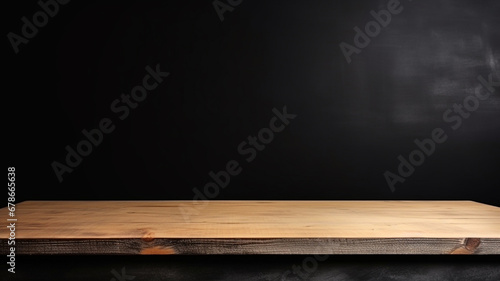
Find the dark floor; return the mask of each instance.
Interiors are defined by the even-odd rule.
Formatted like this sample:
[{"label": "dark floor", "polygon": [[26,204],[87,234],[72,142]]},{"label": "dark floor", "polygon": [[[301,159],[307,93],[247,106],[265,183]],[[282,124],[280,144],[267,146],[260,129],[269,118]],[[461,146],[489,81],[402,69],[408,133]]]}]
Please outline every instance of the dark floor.
[{"label": "dark floor", "polygon": [[115,281],[136,280],[254,280],[426,280],[465,280],[469,281],[500,280],[500,259],[496,256],[329,256],[173,256],[22,256],[17,258],[15,275],[3,270],[0,274],[2,280],[106,280]]}]

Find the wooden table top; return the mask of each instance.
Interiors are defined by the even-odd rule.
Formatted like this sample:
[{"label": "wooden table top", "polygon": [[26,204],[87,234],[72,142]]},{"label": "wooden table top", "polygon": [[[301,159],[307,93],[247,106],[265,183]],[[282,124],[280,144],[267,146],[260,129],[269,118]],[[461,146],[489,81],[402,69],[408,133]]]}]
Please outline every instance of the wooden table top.
[{"label": "wooden table top", "polygon": [[[500,254],[500,208],[470,201],[209,201],[195,204],[191,201],[26,201],[16,205],[16,228],[15,233],[17,253],[22,254]],[[11,231],[3,226],[0,230],[0,240],[7,240]],[[7,252],[8,248],[6,241],[0,241],[2,254]],[[0,217],[9,218],[7,208],[1,208]]]}]

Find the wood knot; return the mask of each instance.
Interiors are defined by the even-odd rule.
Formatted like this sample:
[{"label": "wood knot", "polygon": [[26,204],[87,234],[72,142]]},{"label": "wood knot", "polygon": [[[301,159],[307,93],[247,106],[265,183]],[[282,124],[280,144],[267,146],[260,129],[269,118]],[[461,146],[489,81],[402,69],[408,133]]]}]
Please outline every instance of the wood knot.
[{"label": "wood knot", "polygon": [[171,247],[167,247],[155,246],[156,247],[146,248],[141,250],[140,254],[143,255],[173,255],[178,254],[175,249]]},{"label": "wood knot", "polygon": [[145,242],[152,242],[154,239],[154,232],[147,232],[147,233],[143,235],[141,239]]},{"label": "wood knot", "polygon": [[482,241],[478,238],[467,238],[464,243],[466,249],[472,252],[476,252],[475,251],[479,246],[481,242]]},{"label": "wood knot", "polygon": [[458,248],[451,252],[451,254],[466,255],[474,254],[477,249],[481,243],[481,240],[478,238],[466,238],[462,245]]}]

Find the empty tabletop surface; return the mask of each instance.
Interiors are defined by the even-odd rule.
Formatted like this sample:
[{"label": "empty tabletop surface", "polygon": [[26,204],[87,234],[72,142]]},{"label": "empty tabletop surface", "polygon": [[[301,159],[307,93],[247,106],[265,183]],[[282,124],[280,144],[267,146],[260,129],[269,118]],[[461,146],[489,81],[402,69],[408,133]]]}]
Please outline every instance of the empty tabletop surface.
[{"label": "empty tabletop surface", "polygon": [[[15,238],[21,253],[152,254],[279,254],[340,253],[353,254],[376,253],[442,254],[453,253],[498,254],[500,242],[500,208],[470,201],[198,201],[28,201],[16,204],[15,217],[9,217],[9,210],[5,208],[0,209],[0,216],[15,220]],[[7,239],[13,230],[5,227],[0,230],[0,239]],[[5,242],[2,250],[7,251]]]}]

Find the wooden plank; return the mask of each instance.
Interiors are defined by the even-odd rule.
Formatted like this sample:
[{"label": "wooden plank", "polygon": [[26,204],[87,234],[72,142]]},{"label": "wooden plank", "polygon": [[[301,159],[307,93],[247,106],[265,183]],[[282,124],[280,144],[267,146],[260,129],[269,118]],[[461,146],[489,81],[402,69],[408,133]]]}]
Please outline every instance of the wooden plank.
[{"label": "wooden plank", "polygon": [[[141,254],[145,255],[190,254],[500,254],[500,208],[469,201],[213,201],[195,205],[190,201],[27,201],[16,205],[16,254]],[[10,234],[5,226],[0,232],[2,254],[7,253],[8,248],[6,239]],[[0,217],[7,218],[7,208],[1,208]]]}]

